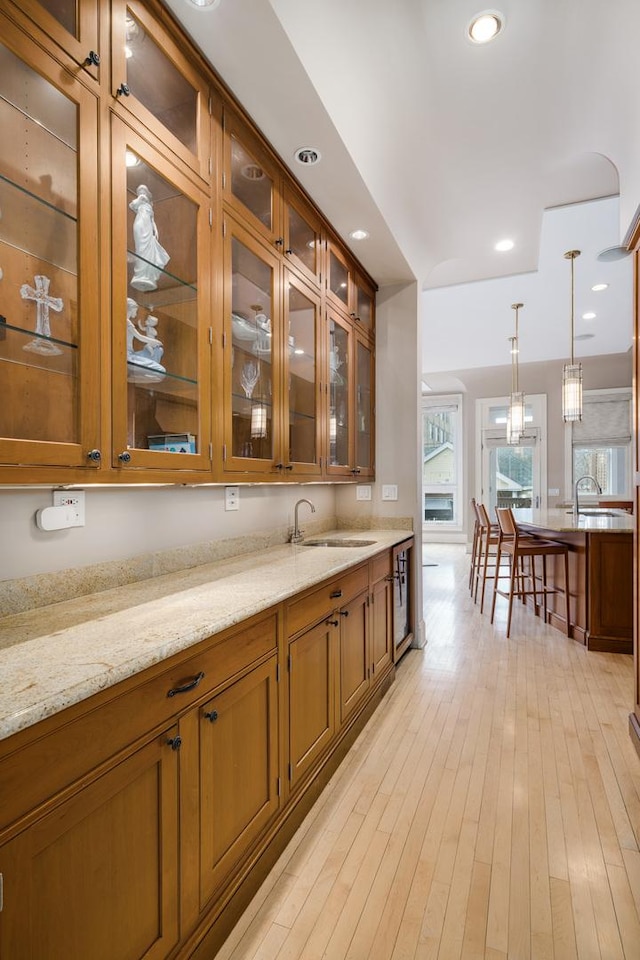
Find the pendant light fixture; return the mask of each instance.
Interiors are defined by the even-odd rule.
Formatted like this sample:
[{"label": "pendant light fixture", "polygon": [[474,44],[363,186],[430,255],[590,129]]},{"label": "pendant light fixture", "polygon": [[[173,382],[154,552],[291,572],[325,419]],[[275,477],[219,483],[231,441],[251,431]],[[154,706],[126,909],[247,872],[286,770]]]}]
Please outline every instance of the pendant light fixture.
[{"label": "pendant light fixture", "polygon": [[562,414],[564,422],[573,422],[582,420],[582,403],[583,379],[582,366],[580,362],[576,363],[574,359],[574,261],[580,254],[580,250],[572,250],[564,253],[564,258],[571,260],[571,307],[570,330],[570,362],[563,365],[562,391]]},{"label": "pendant light fixture", "polygon": [[512,384],[507,421],[507,444],[512,445],[518,444],[524,433],[525,425],[525,394],[519,390],[518,373],[519,336],[518,327],[518,310],[523,307],[522,303],[512,304],[512,308],[515,312],[515,335],[509,338],[511,345],[511,360]]}]

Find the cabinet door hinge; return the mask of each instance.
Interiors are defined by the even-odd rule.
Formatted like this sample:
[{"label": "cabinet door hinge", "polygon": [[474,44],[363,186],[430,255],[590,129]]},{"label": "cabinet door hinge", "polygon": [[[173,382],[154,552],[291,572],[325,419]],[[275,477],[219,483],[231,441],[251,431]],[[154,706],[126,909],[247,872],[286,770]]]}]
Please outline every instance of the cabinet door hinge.
[{"label": "cabinet door hinge", "polygon": [[3,910],[3,875],[4,874],[0,873],[0,912],[4,911]]},{"label": "cabinet door hinge", "polygon": [[210,156],[208,159],[208,172],[210,176],[212,173],[213,166],[212,159]]},{"label": "cabinet door hinge", "polygon": [[292,664],[291,656],[292,655],[288,654],[287,659],[287,667],[289,672],[291,672]]},{"label": "cabinet door hinge", "polygon": [[211,229],[213,226],[213,215],[212,208],[210,208],[209,211],[209,223]]},{"label": "cabinet door hinge", "polygon": [[227,229],[226,220],[223,219],[222,224],[222,234],[223,238],[226,238],[227,233]]},{"label": "cabinet door hinge", "polygon": [[276,667],[276,682],[280,682],[280,664],[277,664]]},{"label": "cabinet door hinge", "polygon": [[226,332],[223,331],[222,336],[222,345],[223,349],[226,348],[227,339]]},{"label": "cabinet door hinge", "polygon": [[213,459],[213,445],[211,441],[209,444],[209,459],[211,463]]},{"label": "cabinet door hinge", "polygon": [[292,778],[292,766],[290,762],[288,765],[288,778],[290,782]]},{"label": "cabinet door hinge", "polygon": [[277,779],[277,796],[279,797],[281,794],[281,779],[279,776]]},{"label": "cabinet door hinge", "polygon": [[227,447],[226,443],[224,444],[223,445],[223,462],[226,462],[227,456]]},{"label": "cabinet door hinge", "polygon": [[222,188],[223,190],[226,189],[226,173],[224,170],[222,173]]},{"label": "cabinet door hinge", "polygon": [[209,95],[208,102],[208,110],[210,117],[212,114],[212,99],[211,95]]},{"label": "cabinet door hinge", "polygon": [[212,345],[213,343],[213,328],[210,326],[208,329],[209,340],[209,344]]}]

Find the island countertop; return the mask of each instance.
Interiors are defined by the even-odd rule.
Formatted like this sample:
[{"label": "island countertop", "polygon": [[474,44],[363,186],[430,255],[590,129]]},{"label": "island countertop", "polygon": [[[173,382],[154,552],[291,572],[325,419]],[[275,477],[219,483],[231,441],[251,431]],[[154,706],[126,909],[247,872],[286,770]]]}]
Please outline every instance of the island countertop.
[{"label": "island countertop", "polygon": [[530,508],[519,508],[514,510],[514,515],[518,524],[536,531],[545,531],[561,533],[590,533],[599,531],[628,533],[633,532],[635,524],[633,515],[618,509],[589,507],[585,506],[586,513],[581,512],[577,517],[571,508],[558,508],[545,510]]},{"label": "island countertop", "polygon": [[20,613],[0,619],[0,671],[3,693],[0,703],[0,740],[7,737],[177,653],[335,575],[412,536],[411,530],[340,530],[331,537],[369,541],[367,545],[355,547],[315,547],[287,544],[214,562]]}]

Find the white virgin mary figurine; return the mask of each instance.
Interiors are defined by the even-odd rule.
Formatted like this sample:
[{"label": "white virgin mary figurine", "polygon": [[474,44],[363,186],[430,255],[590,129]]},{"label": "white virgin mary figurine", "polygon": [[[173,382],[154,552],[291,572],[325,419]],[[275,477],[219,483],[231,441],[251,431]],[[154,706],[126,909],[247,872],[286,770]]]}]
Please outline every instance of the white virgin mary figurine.
[{"label": "white virgin mary figurine", "polygon": [[147,186],[142,184],[137,187],[135,199],[130,202],[129,207],[135,214],[133,233],[136,257],[131,285],[140,291],[148,291],[157,289],[157,281],[160,274],[160,268],[164,268],[170,259],[169,255],[159,242],[158,235],[158,230],[155,222],[151,195]]}]

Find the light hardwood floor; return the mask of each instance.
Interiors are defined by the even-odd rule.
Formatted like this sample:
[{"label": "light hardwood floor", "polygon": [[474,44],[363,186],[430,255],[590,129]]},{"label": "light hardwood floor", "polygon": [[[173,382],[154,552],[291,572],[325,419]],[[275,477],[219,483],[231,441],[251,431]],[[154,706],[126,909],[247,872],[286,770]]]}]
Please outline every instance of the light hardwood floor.
[{"label": "light hardwood floor", "polygon": [[506,602],[499,597],[494,628],[467,595],[468,558],[462,546],[428,545],[424,571],[427,648],[409,652],[400,665],[395,683],[217,956],[216,960],[494,960],[529,958],[640,960],[640,760],[628,738],[627,719],[633,704],[632,657],[589,652],[517,605],[510,640],[505,639]]}]

